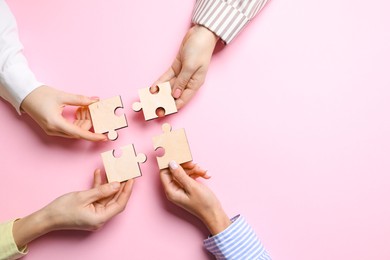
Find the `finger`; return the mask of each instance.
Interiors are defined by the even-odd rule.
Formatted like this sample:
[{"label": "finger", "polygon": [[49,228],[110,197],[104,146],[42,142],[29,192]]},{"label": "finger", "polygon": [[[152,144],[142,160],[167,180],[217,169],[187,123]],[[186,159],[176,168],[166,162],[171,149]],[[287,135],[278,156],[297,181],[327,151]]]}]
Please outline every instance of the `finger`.
[{"label": "finger", "polygon": [[154,83],[157,85],[159,83],[165,82],[171,80],[176,75],[172,67],[170,67],[164,74],[160,76],[160,78]]},{"label": "finger", "polygon": [[71,139],[75,137],[73,137],[67,134],[63,133],[59,131],[49,131],[51,132],[46,132],[47,134],[51,136],[55,136],[65,138]]},{"label": "finger", "polygon": [[190,175],[188,176],[194,180],[197,180],[198,178],[202,178],[207,180],[211,178],[211,176],[206,175],[204,176],[194,175]]},{"label": "finger", "polygon": [[197,164],[192,161],[191,161],[189,162],[188,162],[181,164],[182,168],[188,173],[186,174],[191,174],[195,172],[203,173],[207,171],[203,169]]},{"label": "finger", "polygon": [[195,180],[196,179],[200,177],[204,179],[210,179],[211,177],[211,176],[207,174],[207,172],[204,174],[203,175],[197,174],[189,174],[190,177]]},{"label": "finger", "polygon": [[86,120],[91,121],[91,118],[89,108],[86,106],[80,106],[77,111],[80,113],[78,113],[76,118],[80,120]]},{"label": "finger", "polygon": [[192,161],[191,161],[181,164],[182,168],[186,170],[189,169],[193,169],[197,164]]},{"label": "finger", "polygon": [[156,85],[163,82],[169,81],[173,78],[174,78],[176,74],[175,73],[172,67],[170,67],[164,74],[160,76],[160,78],[155,81],[152,86],[152,90],[151,88],[152,93],[154,93],[158,90],[157,89]]},{"label": "finger", "polygon": [[91,119],[89,114],[89,110],[88,107],[84,106],[80,106],[80,108],[79,106],[76,112],[76,119],[79,120],[89,120]]},{"label": "finger", "polygon": [[160,179],[163,185],[164,189],[164,190],[168,190],[170,186],[173,179],[173,178],[169,170],[170,169],[164,169],[160,171]]},{"label": "finger", "polygon": [[101,185],[102,183],[102,179],[100,169],[96,169],[94,172],[94,177],[93,188],[95,188]]},{"label": "finger", "polygon": [[76,120],[72,123],[75,125],[84,130],[90,130],[92,127],[92,120],[91,120],[89,111],[87,107],[79,107],[76,112]]},{"label": "finger", "polygon": [[92,128],[92,122],[87,120],[77,120],[73,122],[74,125],[81,129],[88,131]]},{"label": "finger", "polygon": [[187,85],[183,91],[179,98],[176,99],[176,105],[178,109],[180,109],[189,102],[196,93],[197,91],[202,85],[204,83],[207,72],[207,67],[203,66],[202,66],[193,72],[190,79],[187,83]]},{"label": "finger", "polygon": [[[50,136],[56,136],[70,139],[74,139],[76,138],[75,136],[70,134],[63,130],[62,131],[62,127],[58,125],[56,125],[55,128],[56,129],[52,128],[49,130],[45,132]],[[81,137],[76,137],[79,138]]]},{"label": "finger", "polygon": [[186,192],[190,192],[194,181],[193,179],[189,177],[182,167],[175,162],[176,161],[171,161],[169,164],[169,168],[171,172],[173,177],[178,183],[178,184],[182,186]]},{"label": "finger", "polygon": [[193,74],[196,70],[190,70],[187,68],[183,67],[183,68],[178,75],[173,86],[172,92],[172,96],[176,99],[180,98],[183,92],[186,88]]},{"label": "finger", "polygon": [[175,203],[180,203],[184,201],[188,196],[186,192],[182,186],[174,179],[169,169],[164,169],[160,171],[160,177],[167,199]]},{"label": "finger", "polygon": [[67,93],[63,93],[62,98],[62,102],[65,104],[75,106],[87,106],[93,103],[98,101],[100,99],[97,97],[92,97],[90,98],[82,95],[78,95]]},{"label": "finger", "polygon": [[66,120],[62,118],[59,123],[58,128],[63,132],[74,138],[80,138],[91,141],[102,141],[107,140],[107,138],[104,134],[93,133],[87,130],[85,130],[77,126],[70,123]]},{"label": "finger", "polygon": [[126,182],[123,187],[122,192],[120,192],[120,194],[117,198],[116,200],[119,205],[125,206],[127,203],[131,195],[133,187],[135,181],[132,179]]},{"label": "finger", "polygon": [[192,176],[192,175],[200,177],[207,179],[209,179],[211,177],[206,170],[205,170],[201,168],[200,168],[197,164],[194,168],[188,171],[187,172],[188,175]]},{"label": "finger", "polygon": [[208,179],[212,176],[208,175],[208,174],[206,170],[202,169],[199,165],[194,163],[191,160],[190,162],[184,163],[181,165],[187,174],[188,175],[192,178],[195,179],[199,177],[206,178],[204,179]]},{"label": "finger", "polygon": [[172,194],[174,194],[178,192],[185,192],[183,189],[183,188],[173,177],[170,170],[168,169],[164,169],[160,171],[160,178],[164,189],[168,197],[172,197]]},{"label": "finger", "polygon": [[86,199],[87,204],[93,203],[100,200],[111,196],[118,192],[120,188],[120,183],[118,182],[111,182],[113,183],[108,183],[86,191],[84,191],[85,201]]},{"label": "finger", "polygon": [[114,202],[112,199],[110,203],[108,203],[106,210],[107,217],[110,218],[118,214],[124,210],[131,195],[134,180],[130,180],[125,183],[121,192],[118,192],[119,195]]},{"label": "finger", "polygon": [[123,190],[125,185],[126,185],[127,182],[122,182],[120,186],[120,189],[119,190],[112,199],[113,201],[117,201],[118,198]]},{"label": "finger", "polygon": [[180,98],[176,99],[175,101],[177,109],[179,110],[185,106],[195,95],[196,94],[196,90],[190,89],[191,88],[186,88],[181,95]]},{"label": "finger", "polygon": [[83,124],[84,119],[83,118],[83,107],[78,107],[78,109],[76,111],[75,115],[75,119],[73,123],[75,125],[79,127]]}]

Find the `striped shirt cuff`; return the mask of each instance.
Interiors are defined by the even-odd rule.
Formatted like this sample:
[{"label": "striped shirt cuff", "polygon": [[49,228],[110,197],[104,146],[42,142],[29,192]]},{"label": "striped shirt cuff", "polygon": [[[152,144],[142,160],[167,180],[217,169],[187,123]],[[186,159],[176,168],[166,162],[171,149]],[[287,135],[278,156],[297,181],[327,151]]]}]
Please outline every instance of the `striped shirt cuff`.
[{"label": "striped shirt cuff", "polygon": [[203,25],[220,37],[226,44],[230,43],[241,31],[250,20],[264,7],[268,0],[198,0],[196,3],[193,14],[192,21],[195,24]]},{"label": "striped shirt cuff", "polygon": [[242,260],[246,259],[255,260],[253,259],[269,260],[271,259],[263,246],[257,237],[253,229],[249,225],[244,218],[238,215],[231,219],[232,223],[229,227],[220,233],[205,240],[204,241],[205,248],[210,252],[218,259],[238,259]]},{"label": "striped shirt cuff", "polygon": [[13,235],[13,224],[15,220],[14,220],[9,221],[4,223],[0,223],[0,259],[4,259],[11,260],[20,258],[24,256],[28,253],[27,247],[26,246],[20,250],[18,248],[16,244],[15,243]]}]

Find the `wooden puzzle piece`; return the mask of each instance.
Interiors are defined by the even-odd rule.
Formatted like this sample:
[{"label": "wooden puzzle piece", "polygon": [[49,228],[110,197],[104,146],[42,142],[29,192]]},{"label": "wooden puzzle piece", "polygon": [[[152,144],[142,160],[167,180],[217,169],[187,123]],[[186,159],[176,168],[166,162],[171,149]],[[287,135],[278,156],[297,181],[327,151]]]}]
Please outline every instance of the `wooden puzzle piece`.
[{"label": "wooden puzzle piece", "polygon": [[163,83],[157,84],[158,89],[159,89],[158,93],[151,94],[150,88],[146,88],[140,89],[138,91],[140,99],[140,102],[135,102],[132,106],[133,110],[137,112],[142,109],[144,114],[145,120],[153,119],[158,117],[155,111],[159,108],[163,108],[165,111],[165,115],[173,114],[177,112],[177,108],[174,99],[171,94],[171,87],[169,82],[165,82]]},{"label": "wooden puzzle piece", "polygon": [[134,148],[134,144],[130,144],[121,148],[122,154],[118,159],[114,155],[114,150],[109,151],[101,153],[102,158],[106,173],[108,182],[112,182],[116,181],[121,182],[134,178],[138,177],[142,175],[140,170],[139,163],[144,163],[146,160],[146,155],[141,153],[137,155]]},{"label": "wooden puzzle piece", "polygon": [[179,164],[187,162],[192,161],[192,157],[186,135],[184,129],[180,129],[172,131],[170,124],[166,123],[162,125],[163,134],[153,137],[154,149],[162,148],[166,151],[162,157],[157,157],[157,161],[158,163],[159,169],[163,169],[168,168],[169,161],[175,160]]},{"label": "wooden puzzle piece", "polygon": [[96,133],[108,133],[108,138],[111,140],[116,140],[118,136],[117,132],[115,130],[126,127],[128,126],[127,121],[125,115],[117,116],[114,111],[118,108],[123,108],[122,100],[120,96],[116,96],[111,98],[99,101],[89,105],[89,109],[94,129]]}]

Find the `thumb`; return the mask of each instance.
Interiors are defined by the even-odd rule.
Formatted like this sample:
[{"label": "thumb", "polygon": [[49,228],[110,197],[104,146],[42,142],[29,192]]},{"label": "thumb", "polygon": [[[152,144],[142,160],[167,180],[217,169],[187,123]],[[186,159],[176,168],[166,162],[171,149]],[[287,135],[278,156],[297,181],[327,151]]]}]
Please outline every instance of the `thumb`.
[{"label": "thumb", "polygon": [[86,200],[90,203],[106,198],[113,195],[120,190],[120,183],[118,182],[111,182],[113,183],[108,183],[89,190],[85,191],[85,196]]},{"label": "thumb", "polygon": [[87,106],[99,100],[99,98],[97,97],[88,97],[81,95],[77,95],[68,93],[64,93],[62,99],[63,103],[68,105],[77,106]]},{"label": "thumb", "polygon": [[170,81],[175,77],[175,73],[172,67],[171,67],[162,75],[152,84],[152,89],[153,87],[154,92],[156,92],[156,86],[157,84],[165,82]]},{"label": "thumb", "polygon": [[190,80],[193,73],[191,71],[187,70],[184,68],[182,68],[174,83],[172,91],[172,96],[176,99],[180,98],[181,95],[188,84],[188,83]]},{"label": "thumb", "polygon": [[172,68],[168,69],[161,77],[154,82],[150,88],[150,92],[153,94],[157,93],[158,89],[157,85],[160,83],[166,82],[169,81],[171,83],[170,81],[175,77],[175,74]]},{"label": "thumb", "polygon": [[169,167],[173,177],[187,192],[191,190],[194,180],[190,177],[188,175],[183,168],[174,161],[172,161],[169,163]]}]

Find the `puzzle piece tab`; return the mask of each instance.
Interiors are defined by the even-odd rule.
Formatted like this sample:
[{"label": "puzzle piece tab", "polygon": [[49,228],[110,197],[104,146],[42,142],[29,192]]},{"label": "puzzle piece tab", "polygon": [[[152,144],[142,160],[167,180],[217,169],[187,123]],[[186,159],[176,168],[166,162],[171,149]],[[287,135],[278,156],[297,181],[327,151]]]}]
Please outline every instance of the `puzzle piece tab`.
[{"label": "puzzle piece tab", "polygon": [[122,100],[120,96],[116,96],[111,98],[99,101],[89,105],[89,109],[94,129],[96,133],[108,133],[108,138],[111,140],[116,140],[118,136],[116,130],[123,128],[128,126],[127,121],[125,115],[117,116],[114,111],[118,108],[123,108]]},{"label": "puzzle piece tab", "polygon": [[138,177],[142,175],[140,170],[139,163],[144,163],[146,160],[146,155],[141,153],[137,155],[134,148],[134,144],[131,144],[121,148],[123,154],[117,159],[114,155],[114,150],[109,151],[101,153],[102,158],[106,173],[108,182],[112,182],[116,181],[121,182],[134,178]]},{"label": "puzzle piece tab", "polygon": [[174,99],[171,94],[171,87],[169,82],[165,82],[163,83],[157,84],[158,89],[158,93],[151,94],[150,88],[146,88],[140,89],[138,91],[140,99],[140,102],[135,102],[132,106],[133,110],[137,112],[142,109],[144,114],[145,120],[153,119],[158,117],[155,111],[159,108],[163,108],[165,111],[165,115],[173,114],[177,112],[177,108]]},{"label": "puzzle piece tab", "polygon": [[171,125],[167,123],[162,125],[163,134],[153,137],[154,149],[162,148],[166,151],[162,157],[157,157],[157,161],[158,163],[159,169],[163,169],[168,168],[169,162],[173,160],[180,164],[187,162],[192,161],[192,157],[186,135],[184,129],[180,129],[172,131],[171,129]]}]

